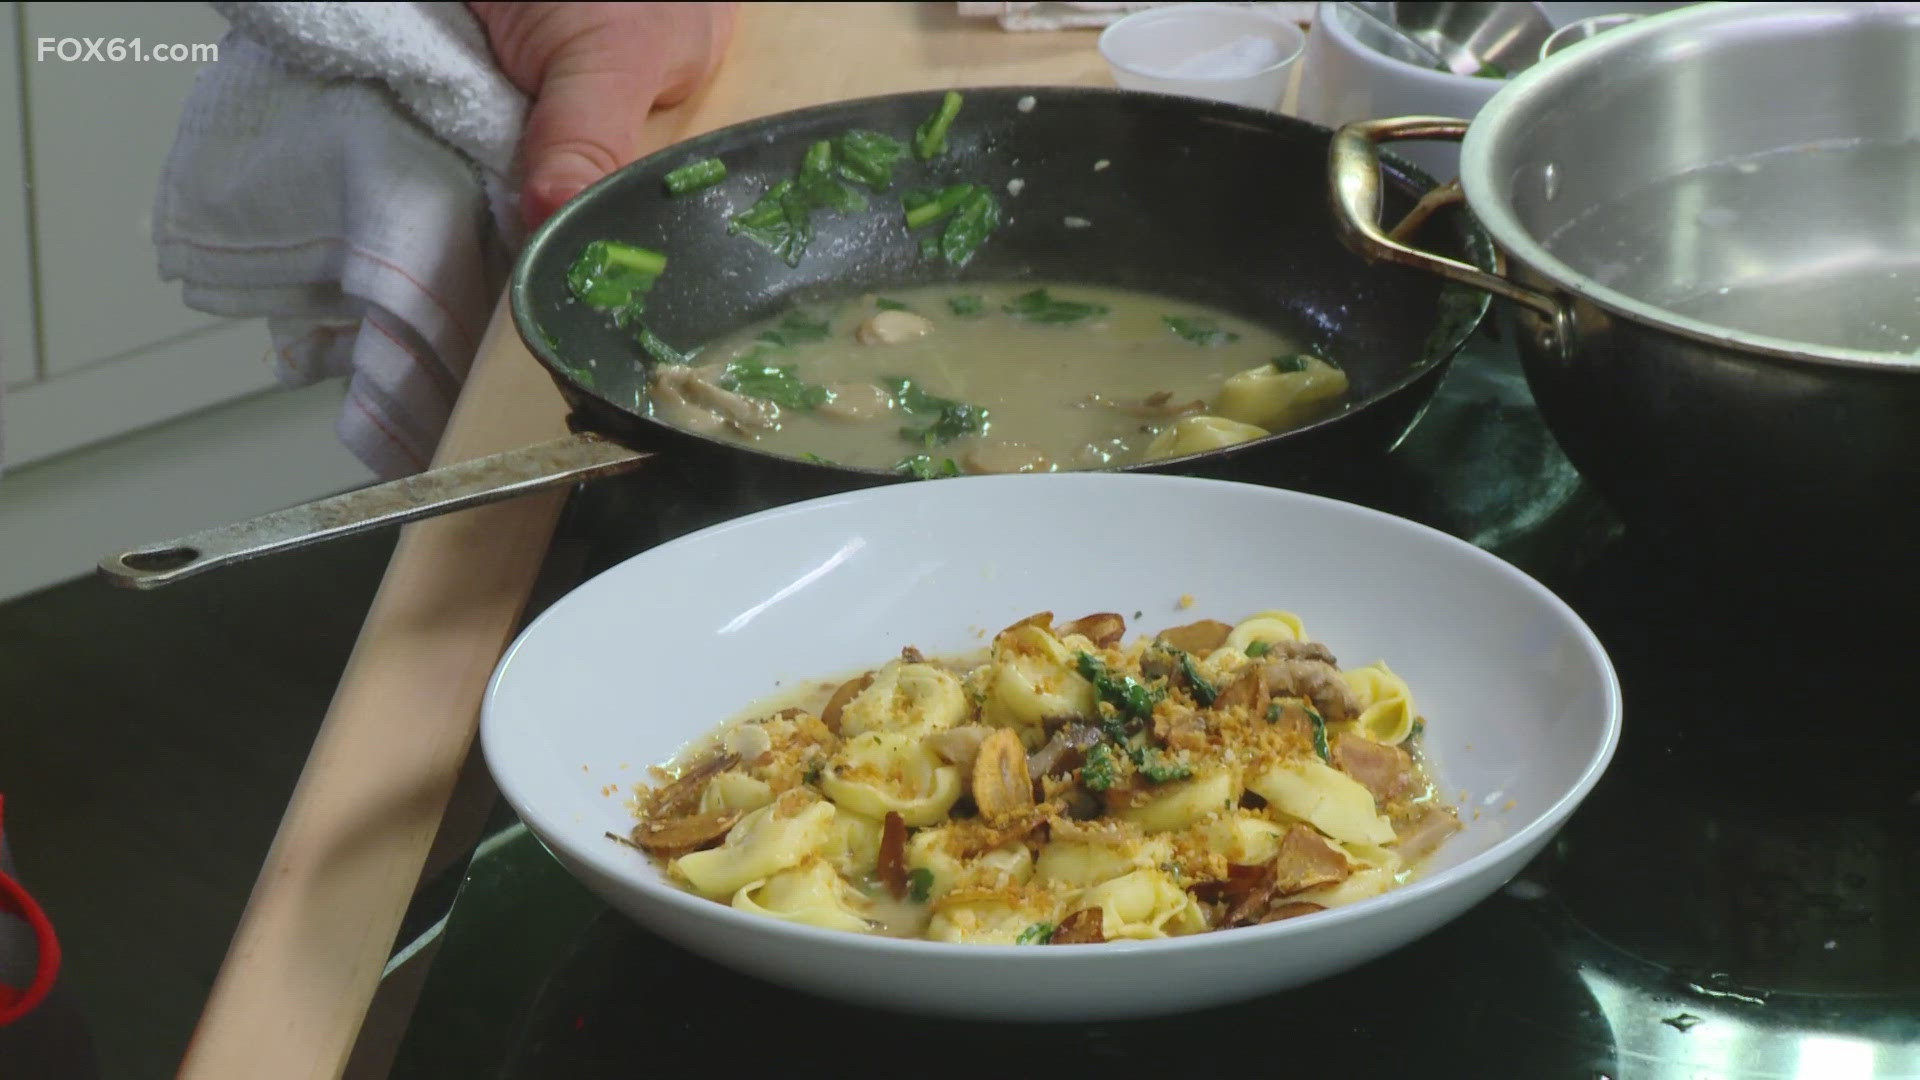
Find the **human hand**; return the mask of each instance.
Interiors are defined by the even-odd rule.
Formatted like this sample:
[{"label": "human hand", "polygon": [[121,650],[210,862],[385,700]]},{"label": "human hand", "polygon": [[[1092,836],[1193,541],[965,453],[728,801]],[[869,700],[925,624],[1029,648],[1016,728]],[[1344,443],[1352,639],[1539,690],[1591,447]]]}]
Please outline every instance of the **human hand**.
[{"label": "human hand", "polygon": [[641,127],[653,106],[673,104],[690,94],[717,64],[733,31],[735,3],[564,3],[475,2],[468,5],[485,27],[497,62],[508,79],[532,97],[532,104],[520,142],[521,213],[530,230],[579,191],[635,158]]}]

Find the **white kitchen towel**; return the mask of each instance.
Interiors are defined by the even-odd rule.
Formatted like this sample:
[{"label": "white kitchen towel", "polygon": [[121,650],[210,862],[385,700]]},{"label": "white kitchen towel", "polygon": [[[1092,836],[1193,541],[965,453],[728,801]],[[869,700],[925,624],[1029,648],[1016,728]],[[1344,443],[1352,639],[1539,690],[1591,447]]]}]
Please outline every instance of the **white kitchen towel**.
[{"label": "white kitchen towel", "polygon": [[459,3],[348,4],[271,2],[215,5],[232,23],[217,62],[202,72],[186,105],[156,201],[154,235],[162,278],[180,281],[188,306],[224,316],[267,317],[281,380],[297,386],[340,374],[348,380],[347,401],[337,427],[343,442],[377,474],[390,478],[422,469],[431,457],[501,286],[517,233],[513,160],[527,101],[493,65],[482,25]]}]

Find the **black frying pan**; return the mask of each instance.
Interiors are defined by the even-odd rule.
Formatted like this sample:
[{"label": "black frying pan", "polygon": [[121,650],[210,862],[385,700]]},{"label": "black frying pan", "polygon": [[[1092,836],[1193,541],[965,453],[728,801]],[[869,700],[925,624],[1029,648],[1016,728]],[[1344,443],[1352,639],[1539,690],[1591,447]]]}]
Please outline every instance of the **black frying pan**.
[{"label": "black frying pan", "polygon": [[[1339,242],[1328,209],[1328,130],[1277,114],[1191,99],[1112,90],[1034,87],[969,90],[942,157],[897,168],[893,191],[875,194],[862,214],[816,214],[816,236],[796,268],[746,237],[727,235],[727,220],[796,168],[807,145],[857,126],[907,138],[941,100],[938,92],[889,95],[780,114],[712,132],[637,161],[575,198],[534,235],[517,262],[509,287],[513,316],[524,342],[552,375],[571,410],[572,437],[438,470],[107,558],[100,570],[117,585],[153,588],[226,563],[632,468],[657,451],[719,484],[753,484],[777,502],[903,479],[894,473],[789,458],[668,426],[647,416],[641,353],[630,334],[568,295],[564,271],[588,241],[611,237],[667,253],[670,266],[648,296],[647,323],[663,339],[686,350],[799,303],[925,283],[1014,280],[1118,286],[1189,300],[1306,333],[1309,351],[1336,359],[1350,376],[1350,408],[1308,426],[1210,452],[1119,469],[1226,476],[1272,483],[1297,479],[1320,465],[1389,449],[1416,421],[1453,355],[1487,310],[1487,298],[1399,268],[1365,263]],[[900,190],[966,180],[1000,192],[1006,220],[962,270],[923,256],[901,222]],[[1422,245],[1491,269],[1492,245],[1464,213],[1452,212],[1428,223]],[[690,196],[668,197],[661,178],[676,166],[711,155],[727,163],[727,180]],[[1385,215],[1395,220],[1433,183],[1411,167],[1387,161]],[[1025,182],[1018,197],[1003,194],[1015,177]]]}]

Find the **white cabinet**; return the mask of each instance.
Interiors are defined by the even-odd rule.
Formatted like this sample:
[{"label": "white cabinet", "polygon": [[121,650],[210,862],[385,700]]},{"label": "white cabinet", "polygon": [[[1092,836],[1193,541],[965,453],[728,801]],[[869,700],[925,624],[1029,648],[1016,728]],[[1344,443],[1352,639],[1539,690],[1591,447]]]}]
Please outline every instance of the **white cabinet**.
[{"label": "white cabinet", "polygon": [[23,214],[0,213],[0,346],[9,388],[5,462],[15,468],[274,386],[263,323],[212,317],[183,306],[177,286],[159,281],[151,238],[152,203],[184,102],[201,65],[195,63],[61,58],[60,53],[86,55],[86,42],[139,39],[142,45],[217,45],[226,32],[225,20],[201,3],[27,3],[6,4],[8,59],[17,72],[0,73],[0,142],[8,146],[0,155],[0,201],[24,204]]},{"label": "white cabinet", "polygon": [[243,518],[365,483],[372,478],[332,434],[342,392],[337,383],[288,394],[277,391],[263,322],[216,318],[185,307],[177,285],[160,282],[151,237],[151,206],[198,63],[43,58],[42,38],[84,54],[87,39],[141,39],[142,45],[218,45],[226,35],[226,21],[202,3],[0,3],[0,386],[4,386],[4,472],[0,486],[0,600],[90,572],[95,560],[111,551]]}]

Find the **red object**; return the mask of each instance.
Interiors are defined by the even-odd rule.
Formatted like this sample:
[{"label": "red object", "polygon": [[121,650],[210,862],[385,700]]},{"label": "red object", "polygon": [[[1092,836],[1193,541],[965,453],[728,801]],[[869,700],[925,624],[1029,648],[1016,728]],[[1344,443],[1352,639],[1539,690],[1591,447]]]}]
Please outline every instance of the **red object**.
[{"label": "red object", "polygon": [[[53,987],[60,963],[60,949],[52,926],[42,910],[25,889],[4,872],[0,872],[0,910],[18,916],[32,929],[37,944],[38,962],[33,981],[23,989],[0,985],[0,1028],[24,1016],[39,1004]],[[4,799],[0,796],[0,836],[4,835]]]}]

